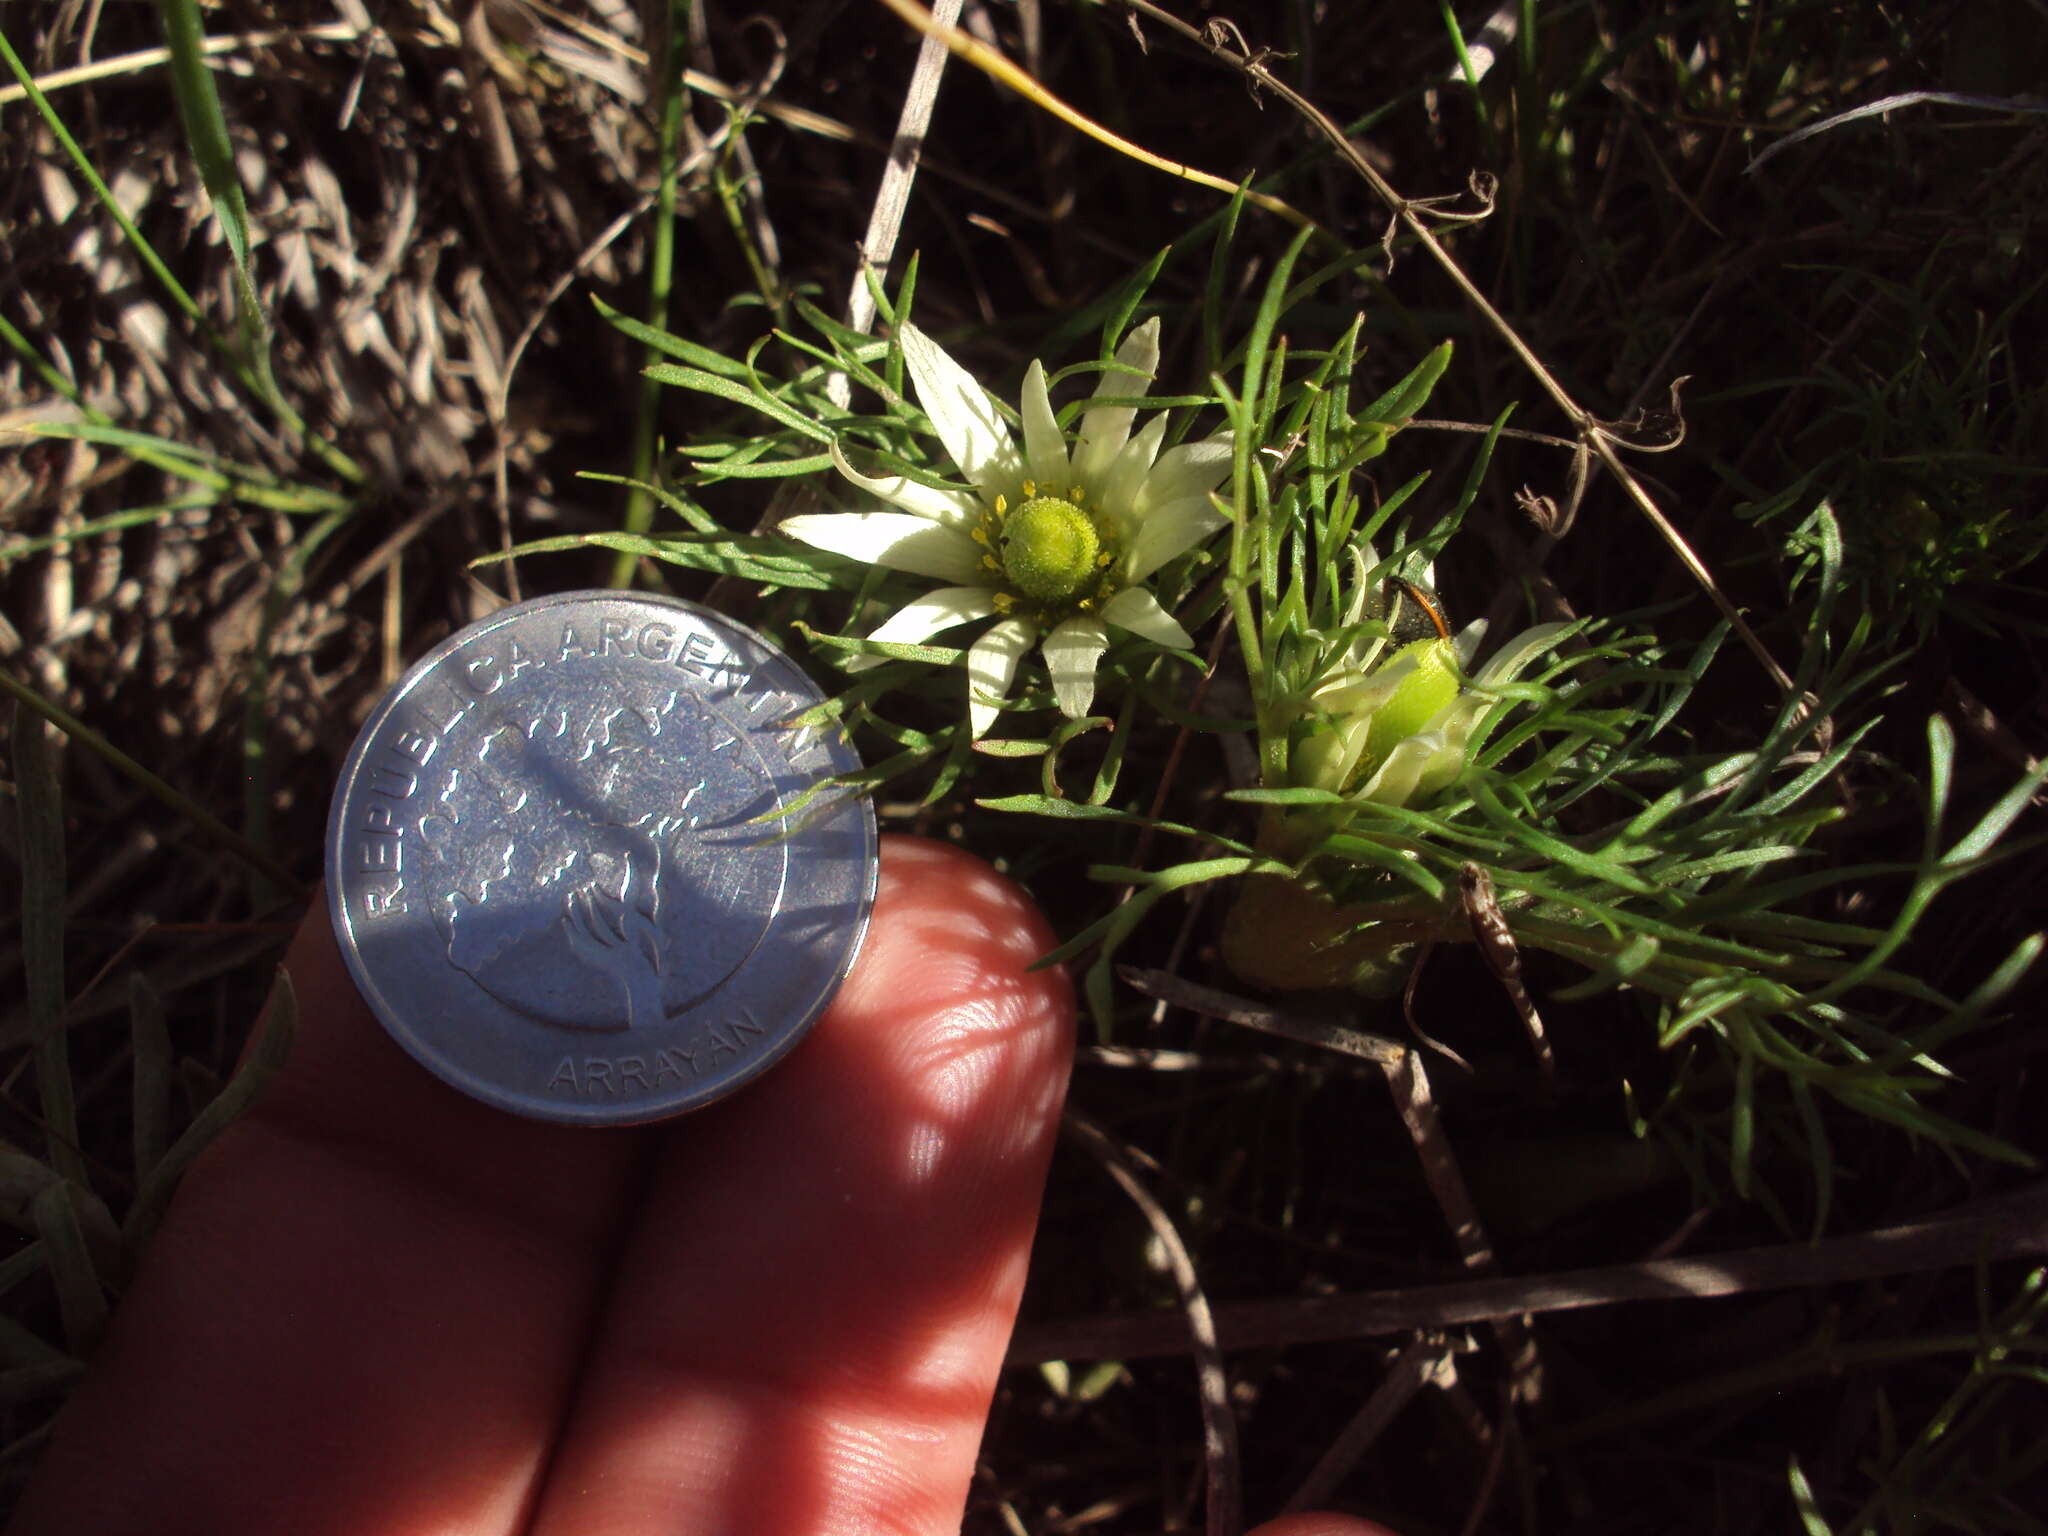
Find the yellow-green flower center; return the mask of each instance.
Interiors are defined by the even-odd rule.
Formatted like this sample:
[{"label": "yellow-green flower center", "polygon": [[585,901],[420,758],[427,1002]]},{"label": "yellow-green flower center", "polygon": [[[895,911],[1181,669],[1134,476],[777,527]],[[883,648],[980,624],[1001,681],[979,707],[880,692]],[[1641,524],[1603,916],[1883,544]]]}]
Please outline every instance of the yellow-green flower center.
[{"label": "yellow-green flower center", "polygon": [[1075,503],[1055,496],[1036,496],[1019,505],[1004,518],[1001,531],[1001,563],[1005,576],[1018,591],[1042,602],[1058,602],[1070,599],[1097,576],[1097,560],[1101,542],[1094,520]]}]

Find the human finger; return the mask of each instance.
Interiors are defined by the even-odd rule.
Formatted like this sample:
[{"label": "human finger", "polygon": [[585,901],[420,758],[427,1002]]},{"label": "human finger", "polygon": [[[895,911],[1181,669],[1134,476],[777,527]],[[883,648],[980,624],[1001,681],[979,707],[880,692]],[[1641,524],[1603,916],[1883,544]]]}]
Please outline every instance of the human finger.
[{"label": "human finger", "polygon": [[540,1505],[537,1536],[664,1530],[768,1536],[883,1530],[899,1533],[957,1532],[977,1448],[1015,1312],[1071,1054],[1072,997],[1062,973],[1027,969],[1051,942],[1041,918],[1012,885],[958,850],[910,839],[887,840],[872,933],[859,964],[807,1042],[767,1079],[668,1133],[585,1384]]},{"label": "human finger", "polygon": [[437,1533],[496,1536],[523,1528],[598,1306],[647,1135],[542,1126],[490,1110],[438,1082],[402,1052],[368,1012],[344,971],[323,901],[306,919],[285,961],[299,1001],[299,1029],[287,1062],[260,1102],[213,1145],[188,1174],[94,1365],[64,1413],[11,1531],[121,1533]]},{"label": "human finger", "polygon": [[1375,1522],[1355,1517],[1329,1513],[1304,1512],[1285,1516],[1254,1528],[1246,1536],[1399,1536],[1396,1532]]}]

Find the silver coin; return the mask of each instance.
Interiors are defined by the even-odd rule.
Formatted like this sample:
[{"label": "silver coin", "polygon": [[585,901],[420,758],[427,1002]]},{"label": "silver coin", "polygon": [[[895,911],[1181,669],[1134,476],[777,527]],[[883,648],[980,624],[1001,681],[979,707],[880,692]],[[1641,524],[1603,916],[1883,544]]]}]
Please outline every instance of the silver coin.
[{"label": "silver coin", "polygon": [[759,1075],[795,1046],[848,972],[864,934],[878,872],[873,810],[859,794],[811,794],[822,779],[860,766],[836,728],[791,725],[821,697],[790,659],[755,632],[689,603],[641,595],[584,591],[512,606],[450,637],[411,669],[373,713],[350,753],[328,819],[329,904],[343,955],[364,998],[398,1042],[433,1073],[470,1095],[517,1114],[560,1123],[611,1125],[655,1119],[699,1107]]}]

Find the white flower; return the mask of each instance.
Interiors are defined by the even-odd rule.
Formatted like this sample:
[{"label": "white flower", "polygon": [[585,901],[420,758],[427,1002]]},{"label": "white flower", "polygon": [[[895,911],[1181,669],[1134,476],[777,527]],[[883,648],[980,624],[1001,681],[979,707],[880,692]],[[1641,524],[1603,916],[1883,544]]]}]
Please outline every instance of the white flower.
[{"label": "white flower", "polygon": [[[947,582],[889,616],[868,639],[914,644],[952,626],[993,617],[999,619],[967,651],[971,729],[977,739],[988,730],[1023,658],[1041,638],[1058,706],[1070,718],[1086,714],[1093,700],[1096,667],[1114,625],[1163,646],[1190,647],[1190,636],[1142,583],[1157,569],[1204,539],[1228,521],[1210,494],[1230,468],[1233,447],[1228,433],[1161,451],[1167,418],[1162,411],[1133,435],[1134,408],[1103,405],[1087,410],[1071,450],[1054,417],[1040,361],[1026,372],[1020,404],[1021,447],[982,387],[929,337],[906,322],[899,337],[918,402],[972,490],[939,490],[901,477],[875,478],[856,472],[834,443],[833,461],[843,476],[899,510],[800,515],[782,522],[781,532],[818,548]],[[1126,337],[1098,393],[1125,397],[1145,394],[1159,361],[1158,320],[1152,319]]]}]

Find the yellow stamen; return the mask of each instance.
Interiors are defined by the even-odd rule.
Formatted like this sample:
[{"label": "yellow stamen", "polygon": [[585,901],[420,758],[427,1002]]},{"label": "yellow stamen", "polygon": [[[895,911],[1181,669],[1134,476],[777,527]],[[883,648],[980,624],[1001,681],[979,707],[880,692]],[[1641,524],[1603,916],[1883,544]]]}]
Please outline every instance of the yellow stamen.
[{"label": "yellow stamen", "polygon": [[996,515],[1001,518],[1007,511],[1006,497],[999,493],[995,498],[994,504]]}]

